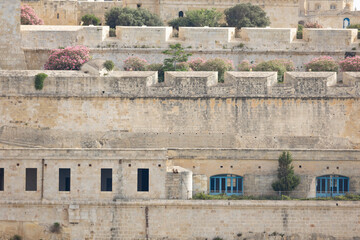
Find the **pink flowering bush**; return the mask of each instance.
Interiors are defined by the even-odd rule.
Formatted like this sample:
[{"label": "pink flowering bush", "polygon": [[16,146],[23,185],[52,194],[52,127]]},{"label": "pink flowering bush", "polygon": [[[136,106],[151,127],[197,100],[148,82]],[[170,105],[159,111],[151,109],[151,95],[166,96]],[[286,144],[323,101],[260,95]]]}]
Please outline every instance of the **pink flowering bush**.
[{"label": "pink flowering bush", "polygon": [[56,49],[51,51],[51,54],[44,67],[45,70],[79,70],[82,65],[90,60],[89,51],[88,47],[82,46],[71,46],[64,49]]},{"label": "pink flowering bush", "polygon": [[138,57],[128,57],[124,62],[124,70],[127,71],[146,71],[148,65],[149,65],[147,61]]},{"label": "pink flowering bush", "polygon": [[23,5],[22,7],[21,5],[21,24],[24,25],[42,25],[44,24],[43,20],[38,17],[35,12],[34,9],[27,5]]},{"label": "pink flowering bush", "polygon": [[320,56],[322,57],[312,59],[311,61],[305,64],[305,67],[308,72],[311,68],[311,71],[318,71],[316,72],[323,71],[335,71],[335,73],[338,69],[338,65],[337,63],[332,57],[328,56]]},{"label": "pink flowering bush", "polygon": [[305,28],[323,28],[323,26],[315,22],[306,22],[304,25]]},{"label": "pink flowering bush", "polygon": [[354,56],[356,57],[350,57],[346,58],[339,63],[341,71],[345,72],[346,71],[351,71],[356,72],[360,71],[360,57],[358,56]]},{"label": "pink flowering bush", "polygon": [[187,62],[188,63],[190,68],[194,71],[200,71],[201,67],[206,61],[202,58],[199,57],[199,58],[194,59]]}]

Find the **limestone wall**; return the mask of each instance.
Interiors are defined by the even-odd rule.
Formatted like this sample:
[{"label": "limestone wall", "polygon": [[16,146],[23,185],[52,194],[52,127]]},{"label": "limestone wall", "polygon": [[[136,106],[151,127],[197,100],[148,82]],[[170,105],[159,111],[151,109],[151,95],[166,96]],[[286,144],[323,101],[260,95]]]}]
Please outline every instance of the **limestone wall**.
[{"label": "limestone wall", "polygon": [[[308,201],[177,201],[172,200],[154,201],[139,201],[131,202],[101,203],[94,202],[80,203],[64,201],[60,202],[21,202],[1,201],[0,222],[0,234],[5,239],[19,233],[25,240],[32,239],[150,239],[211,239],[218,237],[225,239],[268,239],[273,240],[285,237],[287,238],[304,240],[309,239],[358,239],[360,230],[357,223],[360,214],[358,202]],[[59,234],[51,233],[48,228],[55,222],[61,223],[62,229]]]},{"label": "limestone wall", "polygon": [[97,1],[87,2],[89,1],[66,0],[39,0],[35,1],[31,0],[21,0],[23,5],[24,4],[31,6],[39,17],[44,20],[45,25],[79,25],[81,22],[81,18],[86,14],[93,14],[98,17],[103,25],[105,24],[105,13],[113,7],[122,7],[123,4],[122,1],[103,1],[101,2]]},{"label": "limestone wall", "polygon": [[[358,46],[357,33],[357,29],[304,29],[303,39],[296,39],[296,28],[242,28],[239,34],[240,38],[236,38],[235,28],[207,28],[185,27],[179,29],[179,37],[172,37],[173,33],[171,27],[131,27],[117,26],[117,38],[108,38],[109,27],[103,27],[47,26],[22,26],[22,46],[26,48],[53,48],[58,46],[75,45],[83,44],[94,48],[168,48],[169,44],[179,43],[186,47],[198,50],[209,50],[234,49],[264,51],[294,51],[301,52],[316,51],[326,51],[330,52],[341,51],[349,51],[353,48]],[[38,42],[43,43],[40,46]],[[69,39],[65,38],[69,35]],[[326,50],[323,46],[327,46]]]},{"label": "limestone wall", "polygon": [[27,69],[25,62],[24,52],[21,48],[20,20],[20,0],[16,0],[12,1],[0,0],[0,30],[1,34],[0,41],[0,69],[7,70],[23,69]]},{"label": "limestone wall", "polygon": [[[75,147],[97,148],[136,147],[199,147],[266,148],[355,149],[359,148],[360,139],[357,133],[359,109],[358,99],[359,93],[358,84],[349,82],[349,86],[336,83],[335,73],[292,73],[287,76],[284,84],[276,83],[276,73],[234,72],[227,75],[223,84],[217,83],[216,74],[211,72],[178,73],[168,73],[164,83],[156,83],[156,72],[117,72],[102,78],[92,76],[77,72],[49,72],[42,91],[34,90],[34,76],[40,71],[30,71],[8,72],[2,71],[1,76],[1,104],[0,108],[1,142],[12,146]],[[359,80],[358,73],[352,77]]]},{"label": "limestone wall", "polygon": [[108,37],[109,31],[109,27],[107,26],[100,27],[96,26],[60,26],[38,25],[21,25],[21,31],[22,35],[21,42],[22,47],[27,48],[41,48],[56,49],[60,47],[64,47],[76,45],[83,45],[92,47],[96,47],[98,45]]}]

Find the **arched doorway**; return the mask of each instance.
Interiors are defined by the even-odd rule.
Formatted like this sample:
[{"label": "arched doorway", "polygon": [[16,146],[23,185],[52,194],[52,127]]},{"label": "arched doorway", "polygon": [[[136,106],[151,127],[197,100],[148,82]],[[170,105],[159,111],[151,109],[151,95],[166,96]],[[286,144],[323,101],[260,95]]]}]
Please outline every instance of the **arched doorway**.
[{"label": "arched doorway", "polygon": [[184,15],[183,11],[179,11],[178,16],[180,17],[184,17]]},{"label": "arched doorway", "polygon": [[347,28],[350,24],[350,19],[348,18],[344,18],[343,23],[343,28]]}]

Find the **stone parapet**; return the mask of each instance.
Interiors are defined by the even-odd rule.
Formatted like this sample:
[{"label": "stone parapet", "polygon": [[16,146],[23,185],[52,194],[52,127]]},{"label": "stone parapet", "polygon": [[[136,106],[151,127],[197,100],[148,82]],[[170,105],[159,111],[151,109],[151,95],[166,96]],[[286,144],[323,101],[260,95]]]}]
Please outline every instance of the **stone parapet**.
[{"label": "stone parapet", "polygon": [[[55,97],[123,97],[127,98],[156,97],[166,98],[178,97],[183,98],[216,97],[224,98],[231,97],[245,97],[300,98],[313,97],[317,98],[324,97],[339,97],[356,98],[360,97],[359,85],[360,77],[353,73],[344,73],[345,79],[343,84],[338,84],[335,72],[286,72],[284,83],[277,83],[277,72],[226,72],[224,83],[218,83],[217,72],[165,72],[165,80],[162,84],[158,82],[157,72],[113,72],[103,77],[96,76],[76,71],[4,71],[0,71],[0,96],[32,96]],[[44,88],[40,91],[35,89],[34,84],[35,75],[42,72],[48,75],[44,82]]]}]

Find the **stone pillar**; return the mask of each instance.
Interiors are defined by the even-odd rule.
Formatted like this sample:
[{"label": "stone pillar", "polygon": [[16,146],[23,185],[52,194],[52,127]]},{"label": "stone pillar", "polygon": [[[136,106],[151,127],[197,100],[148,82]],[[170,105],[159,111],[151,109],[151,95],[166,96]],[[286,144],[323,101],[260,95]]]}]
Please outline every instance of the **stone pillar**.
[{"label": "stone pillar", "polygon": [[0,0],[0,70],[27,70],[25,59],[25,55],[21,47],[20,18],[20,0]]}]

